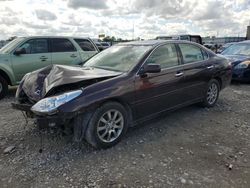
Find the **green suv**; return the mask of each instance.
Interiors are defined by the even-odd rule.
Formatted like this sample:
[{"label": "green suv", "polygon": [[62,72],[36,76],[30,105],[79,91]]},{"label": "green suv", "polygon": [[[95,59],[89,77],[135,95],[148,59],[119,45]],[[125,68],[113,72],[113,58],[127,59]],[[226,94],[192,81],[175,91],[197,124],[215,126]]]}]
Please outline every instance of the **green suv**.
[{"label": "green suv", "polygon": [[88,38],[66,37],[44,37],[23,37],[17,38],[6,45],[0,49],[0,100],[7,94],[8,89],[8,85],[18,85],[21,80],[26,73],[33,71],[52,64],[74,65],[78,65],[84,62],[99,52],[97,47],[92,40]]}]

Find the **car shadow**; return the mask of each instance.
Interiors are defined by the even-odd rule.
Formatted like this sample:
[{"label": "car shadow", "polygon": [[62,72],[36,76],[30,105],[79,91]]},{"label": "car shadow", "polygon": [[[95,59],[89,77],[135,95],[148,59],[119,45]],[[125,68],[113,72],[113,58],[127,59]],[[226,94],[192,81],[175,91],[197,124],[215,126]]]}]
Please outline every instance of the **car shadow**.
[{"label": "car shadow", "polygon": [[[125,147],[130,146],[136,144],[142,140],[147,140],[150,135],[148,134],[162,134],[164,135],[168,133],[168,128],[175,128],[181,127],[184,129],[188,129],[188,124],[181,123],[180,118],[181,116],[184,120],[186,116],[187,118],[198,112],[205,111],[197,105],[192,105],[172,112],[164,113],[152,119],[145,121],[134,126],[129,128],[128,131],[120,143],[116,146],[109,149],[115,150],[121,147]],[[49,129],[39,130],[31,120],[26,127],[26,131],[23,136],[24,136],[26,141],[25,144],[27,144],[29,148],[34,148],[38,153],[41,148],[43,151],[55,153],[56,152],[62,153],[72,151],[71,153],[80,153],[84,154],[92,152],[99,152],[105,150],[96,150],[91,147],[85,140],[79,143],[73,142],[73,134],[66,135],[57,129]],[[158,139],[154,135],[151,139]]]}]

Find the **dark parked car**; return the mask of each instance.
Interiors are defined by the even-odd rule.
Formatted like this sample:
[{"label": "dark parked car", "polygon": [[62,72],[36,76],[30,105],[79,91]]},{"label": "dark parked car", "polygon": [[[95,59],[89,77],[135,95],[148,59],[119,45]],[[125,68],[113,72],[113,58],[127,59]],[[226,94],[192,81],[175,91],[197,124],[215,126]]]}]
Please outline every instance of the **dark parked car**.
[{"label": "dark parked car", "polygon": [[236,44],[236,42],[230,42],[232,43],[227,43],[221,46],[217,51],[217,53],[221,53],[227,48],[234,44]]},{"label": "dark parked car", "polygon": [[227,58],[228,58],[231,63],[232,67],[232,79],[235,80],[239,81],[250,82],[250,41],[243,41],[245,42],[240,42],[232,45],[225,49],[221,54]]},{"label": "dark parked car", "polygon": [[104,48],[100,42],[94,42],[97,47],[98,47],[99,51],[105,50],[104,49]]},{"label": "dark parked car", "polygon": [[74,135],[75,140],[79,141],[84,138],[93,146],[97,148],[105,148],[110,147],[118,143],[125,134],[129,127],[154,117],[164,112],[172,110],[192,104],[197,103],[201,103],[207,107],[211,107],[215,105],[219,95],[219,91],[229,84],[231,79],[231,68],[226,59],[218,56],[217,55],[198,44],[184,41],[165,41],[155,40],[147,41],[125,43],[113,46],[105,50],[88,60],[82,68],[72,67],[59,65],[55,65],[27,74],[21,82],[16,94],[16,102],[12,107],[25,111],[28,116],[36,118],[38,126],[61,126],[62,128],[73,127]]},{"label": "dark parked car", "polygon": [[101,42],[101,44],[103,47],[103,49],[106,49],[110,47],[110,44],[107,42]]}]

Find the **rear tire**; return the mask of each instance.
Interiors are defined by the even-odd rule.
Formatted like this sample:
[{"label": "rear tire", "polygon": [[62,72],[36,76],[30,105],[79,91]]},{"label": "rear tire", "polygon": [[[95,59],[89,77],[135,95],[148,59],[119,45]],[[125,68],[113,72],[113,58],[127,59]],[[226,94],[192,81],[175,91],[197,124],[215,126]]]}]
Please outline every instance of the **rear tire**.
[{"label": "rear tire", "polygon": [[88,124],[85,137],[88,143],[92,145],[94,147],[98,149],[105,149],[113,146],[117,144],[122,138],[125,134],[127,130],[129,121],[129,117],[125,109],[120,103],[114,102],[108,102],[103,105],[95,111]]},{"label": "rear tire", "polygon": [[219,82],[215,79],[213,79],[209,81],[205,96],[204,97],[204,101],[203,99],[202,105],[203,107],[207,107],[209,108],[215,106],[216,103],[218,99],[220,90],[220,86]]},{"label": "rear tire", "polygon": [[1,76],[0,77],[0,100],[6,96],[8,91],[8,84],[6,80]]}]

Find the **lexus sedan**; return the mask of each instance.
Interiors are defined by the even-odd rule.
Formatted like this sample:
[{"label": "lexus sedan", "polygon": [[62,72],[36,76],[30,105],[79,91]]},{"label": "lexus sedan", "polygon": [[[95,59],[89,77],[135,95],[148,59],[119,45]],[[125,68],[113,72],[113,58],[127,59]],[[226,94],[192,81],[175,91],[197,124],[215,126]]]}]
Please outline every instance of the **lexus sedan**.
[{"label": "lexus sedan", "polygon": [[232,79],[235,80],[239,81],[248,82],[250,83],[250,41],[243,41],[245,42],[240,42],[232,45],[225,49],[221,54],[225,57],[231,62],[232,68]]},{"label": "lexus sedan", "polygon": [[89,143],[96,148],[108,148],[118,143],[125,134],[129,127],[137,124],[169,111],[175,110],[182,107],[196,103],[200,103],[206,107],[213,107],[216,103],[219,96],[219,92],[229,84],[231,80],[231,67],[227,59],[218,56],[204,47],[196,43],[181,41],[170,41],[153,40],[145,41],[124,43],[113,46],[105,50],[93,57],[85,63],[83,67],[74,67],[59,65],[53,65],[28,74],[22,80],[16,94],[16,102],[12,104],[14,108],[24,111],[28,117],[35,118],[36,122],[39,127],[51,127],[58,126],[63,129],[72,128],[74,135],[74,140],[80,141],[84,138]]}]

